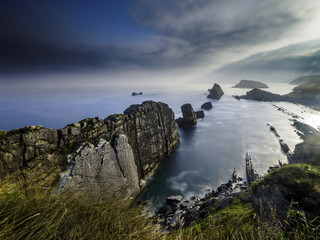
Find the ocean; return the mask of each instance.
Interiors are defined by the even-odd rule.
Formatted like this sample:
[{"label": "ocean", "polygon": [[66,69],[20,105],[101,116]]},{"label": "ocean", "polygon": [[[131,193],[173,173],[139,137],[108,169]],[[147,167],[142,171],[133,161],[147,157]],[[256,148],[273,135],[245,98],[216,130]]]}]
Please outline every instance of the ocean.
[{"label": "ocean", "polygon": [[[254,167],[263,175],[267,172],[268,168],[281,162],[287,162],[286,155],[282,152],[279,142],[267,124],[273,125],[281,137],[293,151],[296,144],[302,142],[292,125],[291,116],[285,114],[269,103],[243,100],[237,100],[231,95],[241,95],[250,89],[236,89],[228,85],[221,85],[225,94],[219,101],[211,100],[214,108],[209,111],[205,111],[205,118],[198,120],[198,124],[194,127],[178,130],[182,140],[172,153],[160,165],[153,176],[149,179],[141,197],[148,202],[149,206],[157,206],[164,202],[167,196],[179,194],[187,198],[193,195],[201,195],[227,181],[231,178],[232,173],[235,168],[239,176],[244,176],[245,166],[245,153],[249,152],[253,160]],[[23,127],[27,125],[41,125],[52,128],[62,128],[69,123],[76,122],[88,117],[97,117],[104,118],[111,114],[121,113],[132,104],[138,104],[150,100],[165,102],[172,108],[178,118],[181,114],[181,105],[191,103],[195,110],[199,110],[201,105],[209,100],[205,95],[208,88],[213,87],[205,84],[189,89],[145,88],[141,89],[109,88],[82,88],[55,89],[24,91],[24,89],[12,91],[1,90],[0,99],[0,129],[7,130]],[[300,105],[289,103],[276,103],[300,116],[301,120],[318,129],[320,123],[320,116],[318,112]],[[294,86],[284,83],[279,84],[270,84],[268,91],[282,94],[290,92]],[[133,91],[145,93],[141,96],[130,96]]]}]

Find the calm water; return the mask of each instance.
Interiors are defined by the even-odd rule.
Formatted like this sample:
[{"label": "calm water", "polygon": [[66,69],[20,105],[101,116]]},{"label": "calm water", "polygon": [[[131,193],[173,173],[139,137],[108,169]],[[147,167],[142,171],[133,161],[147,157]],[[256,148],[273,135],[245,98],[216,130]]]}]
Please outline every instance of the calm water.
[{"label": "calm water", "polygon": [[[265,103],[243,100],[239,101],[233,98],[232,94],[243,94],[249,90],[239,89],[234,89],[227,85],[223,87],[225,94],[220,101],[212,101],[213,109],[205,112],[205,118],[198,121],[197,127],[180,130],[181,142],[174,151],[160,166],[148,183],[143,196],[153,206],[162,203],[167,195],[180,194],[186,197],[196,194],[202,194],[209,188],[215,188],[230,178],[235,167],[239,175],[243,176],[245,168],[244,156],[248,150],[253,158],[256,169],[262,174],[266,172],[269,166],[276,165],[279,160],[286,163],[286,156],[282,153],[278,141],[267,125],[268,122],[275,127],[280,135],[293,151],[295,145],[300,141],[292,126],[288,116],[280,112],[269,103]],[[185,103],[191,103],[196,110],[206,101],[205,90],[210,87],[205,85],[192,90],[184,91],[173,89],[166,91],[159,89],[137,89],[117,91],[106,89],[86,89],[86,91],[74,89],[65,90],[35,91],[29,92],[21,91],[9,92],[3,91],[0,96],[0,129],[10,130],[28,125],[42,125],[53,128],[61,128],[70,123],[75,122],[87,117],[97,117],[104,118],[111,114],[121,112],[130,105],[147,100],[161,101],[167,103],[174,111],[177,117],[181,115],[180,106]],[[282,94],[290,91],[292,86],[285,84],[278,84],[273,86],[268,90]],[[304,113],[318,123],[319,112],[308,111]],[[300,106],[288,103],[283,103],[286,108],[295,109],[300,112]],[[144,91],[144,96],[131,97],[131,91]]]}]

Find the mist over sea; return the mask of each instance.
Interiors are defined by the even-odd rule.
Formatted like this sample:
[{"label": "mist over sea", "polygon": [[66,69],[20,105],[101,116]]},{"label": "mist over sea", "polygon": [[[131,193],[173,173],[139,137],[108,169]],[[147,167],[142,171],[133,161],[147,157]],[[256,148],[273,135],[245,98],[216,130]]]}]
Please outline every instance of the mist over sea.
[{"label": "mist over sea", "polygon": [[[231,95],[241,95],[250,89],[239,89],[231,88],[231,85],[221,85],[226,94],[218,101],[212,101],[213,109],[205,112],[205,118],[198,120],[198,124],[193,128],[179,129],[181,139],[180,143],[169,157],[165,159],[148,183],[143,196],[150,204],[155,205],[162,203],[167,196],[178,194],[188,197],[195,194],[203,194],[209,189],[215,188],[230,178],[235,167],[239,176],[243,176],[245,169],[245,154],[248,150],[252,157],[254,166],[261,174],[265,174],[269,166],[288,161],[281,149],[278,141],[269,128],[268,123],[274,126],[281,137],[289,146],[291,150],[301,141],[291,125],[290,117],[279,111],[269,103],[242,100],[238,101]],[[201,105],[208,100],[205,94],[208,88],[213,86],[203,84],[191,89],[140,88],[134,89],[118,88],[80,88],[36,90],[25,91],[21,90],[10,91],[2,90],[0,96],[0,130],[10,130],[28,125],[41,125],[52,128],[62,128],[69,123],[76,122],[88,117],[97,117],[104,118],[111,114],[121,113],[132,104],[138,104],[147,100],[161,101],[167,103],[173,110],[178,118],[181,114],[180,106],[186,103],[191,103],[196,111]],[[280,103],[288,109],[303,114],[306,121],[314,118],[315,124],[319,122],[319,113],[309,109],[301,111],[301,106],[289,103]],[[290,92],[293,86],[285,83],[281,84],[269,84],[269,91],[282,94]],[[143,92],[143,96],[131,96],[132,91]]]}]

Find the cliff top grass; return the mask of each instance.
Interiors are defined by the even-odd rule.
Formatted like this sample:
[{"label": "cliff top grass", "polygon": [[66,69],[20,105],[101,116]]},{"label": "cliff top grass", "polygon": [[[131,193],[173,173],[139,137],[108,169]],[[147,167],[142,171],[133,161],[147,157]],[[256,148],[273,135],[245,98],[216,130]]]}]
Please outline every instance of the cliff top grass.
[{"label": "cliff top grass", "polygon": [[273,191],[273,194],[283,195],[287,201],[292,201],[298,202],[299,206],[304,209],[308,211],[312,212],[319,216],[320,214],[320,166],[316,166],[307,164],[290,164],[292,165],[287,165],[272,172],[264,178],[264,180],[254,184],[251,189],[253,195],[258,194],[263,194],[270,190]]}]

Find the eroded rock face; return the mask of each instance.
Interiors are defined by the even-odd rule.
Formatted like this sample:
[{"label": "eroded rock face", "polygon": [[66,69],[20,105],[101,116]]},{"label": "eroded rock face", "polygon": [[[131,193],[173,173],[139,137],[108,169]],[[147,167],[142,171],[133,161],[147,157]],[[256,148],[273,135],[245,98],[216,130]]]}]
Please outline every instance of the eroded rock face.
[{"label": "eroded rock face", "polygon": [[127,196],[131,196],[139,191],[139,181],[137,167],[134,161],[134,157],[132,149],[125,135],[120,135],[115,138],[112,147],[106,140],[101,139],[97,146],[90,143],[86,143],[79,148],[75,153],[69,155],[68,160],[73,164],[71,167],[70,173],[61,180],[60,188],[64,190],[70,190],[74,191],[81,190],[89,194],[101,194]]},{"label": "eroded rock face", "polygon": [[[134,161],[137,168],[139,179],[141,180],[151,175],[162,159],[171,152],[173,148],[179,141],[178,127],[175,121],[173,112],[168,105],[160,102],[147,101],[139,105],[132,105],[121,114],[112,115],[103,120],[98,118],[88,118],[76,123],[70,124],[64,128],[58,130],[46,128],[39,126],[32,126],[20,129],[9,131],[0,131],[0,177],[3,177],[9,173],[19,169],[26,170],[26,176],[30,175],[30,179],[36,180],[38,176],[45,180],[47,176],[57,175],[62,170],[68,167],[66,156],[76,151],[83,143],[91,144],[96,147],[101,139],[117,144],[122,138],[117,139],[116,136],[125,135],[132,149]],[[119,156],[128,150],[113,146]]]},{"label": "eroded rock face", "polygon": [[215,83],[213,87],[209,90],[209,93],[207,97],[210,98],[218,100],[224,95],[224,93],[220,85]]}]

